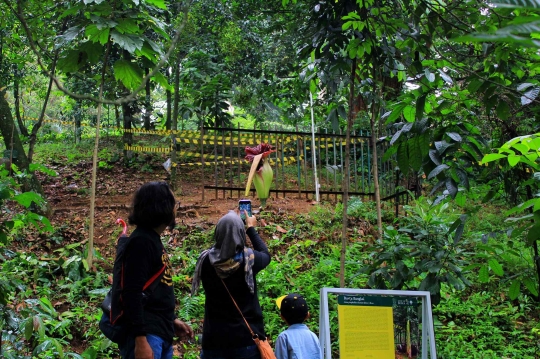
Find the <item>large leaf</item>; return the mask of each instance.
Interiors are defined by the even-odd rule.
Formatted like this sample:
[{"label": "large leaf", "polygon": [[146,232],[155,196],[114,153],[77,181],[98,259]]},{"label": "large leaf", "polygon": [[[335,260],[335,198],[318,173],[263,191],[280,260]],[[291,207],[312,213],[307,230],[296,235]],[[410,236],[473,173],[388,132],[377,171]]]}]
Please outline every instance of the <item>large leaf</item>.
[{"label": "large leaf", "polygon": [[536,224],[530,228],[527,234],[527,242],[530,244],[534,243],[535,240],[536,242],[539,238],[540,240],[540,223],[538,223]]},{"label": "large leaf", "polygon": [[467,173],[463,170],[459,168],[456,168],[455,170],[456,174],[460,180],[460,183],[468,190],[470,190],[470,185]]},{"label": "large leaf", "polygon": [[540,91],[540,87],[536,87],[528,91],[523,95],[521,97],[521,104],[525,106],[533,102],[537,97]]},{"label": "large leaf", "polygon": [[419,145],[418,137],[414,137],[408,141],[408,147],[409,163],[410,165],[416,172],[419,171],[422,165],[422,156]]},{"label": "large leaf", "polygon": [[458,188],[455,182],[452,178],[447,178],[445,184],[447,189],[449,193],[452,198],[455,198],[458,192]]},{"label": "large leaf", "polygon": [[481,162],[481,164],[483,164],[500,159],[506,157],[506,155],[497,153],[492,153],[484,156]]},{"label": "large leaf", "polygon": [[122,48],[128,51],[129,53],[134,54],[136,50],[140,50],[144,44],[144,40],[141,36],[137,35],[129,34],[122,34],[114,29],[111,33],[111,39]]},{"label": "large leaf", "polygon": [[538,289],[536,284],[531,278],[527,277],[523,279],[523,283],[533,296],[538,296]]},{"label": "large leaf", "polygon": [[488,283],[489,281],[489,271],[488,267],[484,265],[484,266],[481,267],[478,276],[478,278],[481,283]]},{"label": "large leaf", "polygon": [[488,262],[489,266],[493,272],[495,274],[498,276],[503,276],[504,272],[502,266],[495,258],[491,258]]},{"label": "large leaf", "polygon": [[399,144],[399,145],[397,153],[397,157],[398,165],[401,171],[405,176],[408,174],[409,170],[409,166],[408,149],[407,142],[403,142]]},{"label": "large leaf", "polygon": [[520,290],[520,283],[519,279],[514,279],[514,280],[510,286],[509,291],[509,297],[511,300],[515,300],[519,296]]},{"label": "large leaf", "polygon": [[444,141],[436,141],[435,144],[435,148],[437,149],[438,153],[442,155],[446,150],[447,149],[452,145],[447,142],[443,140]]},{"label": "large leaf", "polygon": [[429,150],[429,156],[433,163],[438,166],[442,164],[442,162],[439,155],[438,154],[436,150]]},{"label": "large leaf", "polygon": [[429,132],[426,131],[419,136],[417,137],[418,141],[418,143],[421,153],[422,158],[423,158],[428,155],[428,154],[430,150],[430,136]]},{"label": "large leaf", "polygon": [[38,194],[34,192],[25,192],[14,196],[14,200],[15,200],[20,204],[27,208],[33,203],[31,202],[37,203],[35,204],[40,204],[44,202],[43,198]]},{"label": "large leaf", "polygon": [[502,120],[506,120],[509,118],[510,114],[510,108],[507,102],[502,100],[501,100],[498,105],[496,109],[497,116]]},{"label": "large leaf", "polygon": [[115,79],[120,81],[129,89],[134,89],[140,85],[142,81],[142,70],[135,64],[130,62],[126,60],[119,60],[114,63],[113,67]]},{"label": "large leaf", "polygon": [[159,8],[161,9],[165,9],[167,8],[164,0],[145,0],[145,2],[149,4]]},{"label": "large leaf", "polygon": [[439,165],[429,173],[428,178],[428,180],[433,178],[435,177],[443,171],[449,168],[449,166],[445,164],[440,164],[442,165]]},{"label": "large leaf", "polygon": [[412,106],[408,105],[410,106],[406,106],[403,110],[403,115],[407,122],[414,122],[415,120],[416,109]]}]

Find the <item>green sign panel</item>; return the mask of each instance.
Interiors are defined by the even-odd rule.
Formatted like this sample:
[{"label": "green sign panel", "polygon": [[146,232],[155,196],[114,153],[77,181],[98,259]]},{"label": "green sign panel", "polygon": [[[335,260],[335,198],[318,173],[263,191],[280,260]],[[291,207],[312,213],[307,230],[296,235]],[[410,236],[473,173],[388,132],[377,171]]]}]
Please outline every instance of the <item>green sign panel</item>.
[{"label": "green sign panel", "polygon": [[338,304],[341,305],[371,306],[388,307],[393,307],[394,304],[393,297],[386,296],[368,295],[338,295]]}]

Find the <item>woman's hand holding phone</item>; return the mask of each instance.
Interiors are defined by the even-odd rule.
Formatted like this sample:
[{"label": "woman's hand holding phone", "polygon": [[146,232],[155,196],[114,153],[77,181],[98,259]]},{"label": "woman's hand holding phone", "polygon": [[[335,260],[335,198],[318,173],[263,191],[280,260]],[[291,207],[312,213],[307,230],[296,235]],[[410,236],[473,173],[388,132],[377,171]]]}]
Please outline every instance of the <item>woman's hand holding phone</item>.
[{"label": "woman's hand holding phone", "polygon": [[244,213],[246,217],[246,218],[245,222],[247,226],[247,228],[254,227],[258,226],[257,225],[257,219],[254,215],[250,216],[249,217],[249,213],[245,210],[244,209]]}]

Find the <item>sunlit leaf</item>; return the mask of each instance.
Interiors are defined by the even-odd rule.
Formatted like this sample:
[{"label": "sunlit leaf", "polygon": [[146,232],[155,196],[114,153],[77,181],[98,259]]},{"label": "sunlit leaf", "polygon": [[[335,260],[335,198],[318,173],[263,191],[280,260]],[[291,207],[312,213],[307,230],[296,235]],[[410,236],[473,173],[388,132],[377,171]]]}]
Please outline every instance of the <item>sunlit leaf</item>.
[{"label": "sunlit leaf", "polygon": [[492,258],[488,260],[488,262],[489,266],[493,272],[495,274],[498,276],[503,276],[504,272],[502,266],[495,258]]}]

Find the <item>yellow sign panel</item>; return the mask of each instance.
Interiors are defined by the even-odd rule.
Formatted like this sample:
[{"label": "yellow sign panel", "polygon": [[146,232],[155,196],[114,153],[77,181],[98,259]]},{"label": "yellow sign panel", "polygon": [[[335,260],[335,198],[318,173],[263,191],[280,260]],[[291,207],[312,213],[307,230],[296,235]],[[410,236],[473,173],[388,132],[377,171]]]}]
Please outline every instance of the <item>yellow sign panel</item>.
[{"label": "yellow sign panel", "polygon": [[392,306],[386,306],[338,305],[340,359],[395,359],[394,331],[393,310]]}]

